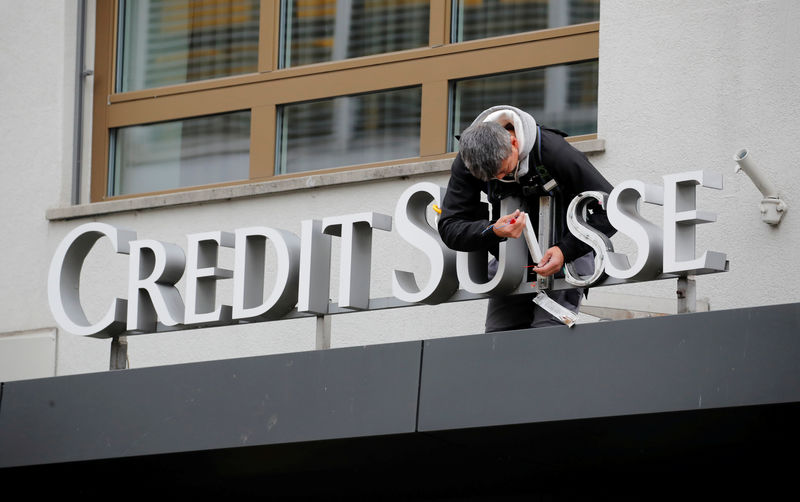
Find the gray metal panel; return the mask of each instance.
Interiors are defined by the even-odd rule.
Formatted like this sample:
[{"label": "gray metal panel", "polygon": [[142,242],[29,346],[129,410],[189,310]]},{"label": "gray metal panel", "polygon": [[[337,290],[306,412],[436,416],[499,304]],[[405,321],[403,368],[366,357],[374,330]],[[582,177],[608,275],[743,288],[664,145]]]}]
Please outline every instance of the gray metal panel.
[{"label": "gray metal panel", "polygon": [[4,383],[0,408],[0,467],[259,445],[413,432],[415,428],[421,341],[228,360]]},{"label": "gray metal panel", "polygon": [[509,424],[798,401],[800,397],[800,304],[774,306],[680,315],[656,318],[559,327],[425,341],[419,410],[418,431],[426,431]]},{"label": "gray metal panel", "polygon": [[[796,304],[635,320],[425,341],[420,385],[421,342],[414,342],[241,359],[5,383],[0,396],[0,467],[97,459],[132,460],[150,458],[158,470],[171,461],[175,470],[189,469],[187,458],[201,457],[212,464],[230,455],[244,459],[233,471],[255,469],[254,465],[301,471],[323,457],[358,456],[347,441],[360,441],[381,450],[371,458],[386,458],[386,434],[394,435],[389,457],[396,458],[401,445],[423,458],[431,458],[431,446],[453,448],[468,427],[498,425],[519,443],[522,423],[531,438],[526,444],[542,446],[540,435],[556,435],[551,448],[563,448],[566,435],[581,446],[588,421],[575,418],[592,418],[600,429],[588,439],[617,430],[615,438],[630,438],[632,418],[639,424],[640,438],[671,443],[675,437],[653,428],[652,412],[702,411],[686,415],[695,418],[726,406],[730,412],[765,403],[800,403],[800,304]],[[491,448],[498,447],[498,436],[488,428],[469,430],[469,449],[488,441]],[[706,425],[678,425],[680,440],[690,430],[705,437],[704,428],[719,428],[719,421],[712,420]],[[771,438],[793,430],[790,424],[759,421],[757,429],[779,430]],[[723,437],[740,437],[740,431],[723,427]],[[158,456],[152,454],[194,452],[206,450],[204,454]],[[418,388],[420,400],[418,429],[415,425]],[[565,426],[542,429],[544,420]],[[413,434],[417,431],[441,431],[434,434]],[[345,454],[331,453],[337,444]],[[465,456],[455,447],[453,457]]]}]

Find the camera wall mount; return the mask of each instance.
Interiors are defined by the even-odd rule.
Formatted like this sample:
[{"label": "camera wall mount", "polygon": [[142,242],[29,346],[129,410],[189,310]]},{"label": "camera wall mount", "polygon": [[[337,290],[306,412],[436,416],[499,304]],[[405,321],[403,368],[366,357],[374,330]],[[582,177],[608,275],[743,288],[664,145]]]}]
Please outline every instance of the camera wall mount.
[{"label": "camera wall mount", "polygon": [[742,148],[734,154],[734,159],[737,163],[735,170],[737,173],[741,171],[745,172],[764,197],[760,203],[761,220],[771,225],[778,225],[784,213],[788,210],[788,206],[779,196],[775,187],[754,162],[747,148]]}]

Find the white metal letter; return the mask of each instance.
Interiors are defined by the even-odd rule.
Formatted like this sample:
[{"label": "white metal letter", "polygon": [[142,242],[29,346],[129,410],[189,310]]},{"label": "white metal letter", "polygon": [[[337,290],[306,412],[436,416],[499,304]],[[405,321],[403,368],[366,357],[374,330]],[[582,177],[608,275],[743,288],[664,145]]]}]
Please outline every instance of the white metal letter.
[{"label": "white metal letter", "polygon": [[231,270],[218,267],[218,254],[219,246],[234,248],[234,234],[227,232],[216,231],[187,235],[188,246],[187,251],[185,302],[185,309],[184,324],[193,324],[231,320],[231,307],[227,305],[216,307],[216,283],[218,279],[230,279],[233,274]]},{"label": "white metal letter", "polygon": [[301,224],[301,241],[298,302],[297,306],[298,312],[309,312],[319,314],[325,314],[328,310],[330,286],[331,236],[322,233],[322,220],[304,220]]},{"label": "white metal letter", "polygon": [[695,258],[696,244],[696,225],[716,221],[716,213],[696,209],[696,186],[700,185],[709,188],[722,189],[723,184],[722,175],[703,170],[669,175],[664,176],[664,254],[663,267],[665,273],[717,271],[725,270],[726,254],[707,250],[699,258]]},{"label": "white metal letter", "polygon": [[604,272],[604,258],[606,253],[613,250],[613,245],[606,235],[591,227],[586,221],[588,204],[594,201],[598,202],[602,207],[606,207],[608,194],[597,191],[580,192],[570,203],[566,214],[568,230],[577,238],[591,247],[595,251],[594,262],[594,272],[589,276],[580,276],[575,270],[572,263],[567,263],[565,269],[565,279],[568,283],[581,287],[589,286],[598,280]]},{"label": "white metal letter", "polygon": [[[457,275],[462,288],[469,292],[479,294],[493,294],[497,295],[510,293],[516,289],[523,279],[527,262],[527,251],[524,239],[509,239],[499,244],[498,269],[494,277],[489,281],[487,266],[487,255],[485,251],[457,252]],[[519,199],[514,197],[507,197],[501,201],[501,214],[510,214],[521,206]]]},{"label": "white metal letter", "polygon": [[429,204],[433,202],[439,205],[444,197],[445,188],[429,182],[423,182],[412,186],[403,192],[396,206],[395,219],[398,234],[413,246],[421,250],[427,256],[430,263],[430,274],[427,285],[423,289],[419,287],[413,273],[408,271],[394,270],[392,281],[392,294],[401,301],[435,304],[448,300],[458,288],[458,282],[456,274],[456,252],[445,246],[436,230],[426,221],[426,212]]},{"label": "white metal letter", "polygon": [[185,267],[185,256],[183,250],[175,244],[152,240],[137,240],[130,243],[127,322],[129,331],[155,332],[157,320],[166,326],[174,326],[183,323],[184,306],[182,299],[175,285],[182,275]]},{"label": "white metal letter", "polygon": [[[280,318],[291,310],[297,303],[300,239],[289,231],[265,227],[249,227],[235,230],[234,294],[233,319],[246,319],[257,318],[268,320]],[[273,243],[276,253],[276,282],[268,298],[264,300],[264,284],[266,244],[267,239]]]},{"label": "white metal letter", "polygon": [[370,212],[333,217],[324,218],[322,228],[324,233],[341,237],[339,306],[344,308],[365,309],[369,308],[370,279],[372,236],[372,228],[390,231],[392,227],[392,220],[390,216],[380,213]]},{"label": "white metal letter", "polygon": [[662,233],[661,229],[641,216],[639,212],[639,200],[652,204],[663,205],[663,191],[661,187],[634,180],[629,180],[617,185],[611,193],[608,200],[607,211],[609,222],[621,233],[631,238],[636,246],[636,261],[631,265],[626,254],[609,251],[605,271],[610,276],[622,279],[634,278],[647,281],[660,275],[662,267]]},{"label": "white metal letter", "polygon": [[97,240],[104,236],[109,238],[116,253],[129,254],[129,241],[136,239],[135,231],[115,227],[107,224],[94,222],[81,225],[69,232],[56,249],[50,265],[48,277],[48,299],[51,311],[57,323],[65,330],[76,335],[106,337],[126,331],[125,317],[126,299],[113,298],[110,305],[100,320],[92,324],[88,321],[81,305],[79,292],[81,271],[85,258]]}]

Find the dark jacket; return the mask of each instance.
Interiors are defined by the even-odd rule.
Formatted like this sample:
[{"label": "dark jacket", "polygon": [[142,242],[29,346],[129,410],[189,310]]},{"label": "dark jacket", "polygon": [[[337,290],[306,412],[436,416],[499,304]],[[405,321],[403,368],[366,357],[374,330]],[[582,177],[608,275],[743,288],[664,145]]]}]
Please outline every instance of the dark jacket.
[{"label": "dark jacket", "polygon": [[[566,224],[566,210],[571,200],[582,191],[599,191],[610,193],[613,188],[582,153],[569,144],[560,132],[541,127],[536,144],[530,154],[537,165],[543,164],[559,186],[553,193],[555,201],[556,213],[554,234],[550,241],[560,248],[567,263],[589,252],[591,248],[579,240],[568,231]],[[491,223],[487,205],[480,201],[481,192],[491,195],[490,184],[479,180],[471,175],[459,155],[452,164],[451,173],[438,224],[438,229],[444,243],[452,249],[463,251],[488,250],[496,256],[500,239],[491,230],[483,232]],[[587,219],[588,223],[610,237],[615,231],[609,223],[604,209],[594,203],[589,205],[591,212]],[[524,199],[522,210],[528,213],[534,228],[538,228],[539,194],[530,194]],[[533,174],[535,163],[531,162],[531,173],[521,180],[522,185],[533,185],[538,180]],[[501,217],[499,200],[492,200],[492,219]]]}]

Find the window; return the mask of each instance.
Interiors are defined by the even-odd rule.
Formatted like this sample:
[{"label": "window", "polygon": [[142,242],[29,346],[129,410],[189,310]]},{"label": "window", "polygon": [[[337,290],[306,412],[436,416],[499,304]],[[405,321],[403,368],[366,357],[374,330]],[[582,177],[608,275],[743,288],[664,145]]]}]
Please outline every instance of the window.
[{"label": "window", "polygon": [[249,183],[331,169],[366,167],[398,160],[422,160],[452,156],[452,136],[484,108],[500,102],[531,110],[539,121],[578,134],[595,134],[598,42],[598,1],[481,0],[97,0],[94,111],[92,149],[92,201],[223,184]]},{"label": "window", "polygon": [[418,156],[421,88],[415,87],[406,89],[388,91],[280,106],[278,112],[281,136],[279,144],[278,174],[284,174],[379,162],[388,159],[398,159]]},{"label": "window", "polygon": [[111,140],[114,150],[112,158],[109,195],[122,195],[247,179],[249,170],[249,145],[250,113],[246,111],[153,124],[123,127],[116,130]]},{"label": "window", "polygon": [[599,0],[545,0],[531,1],[509,0],[458,0],[454,10],[455,28],[452,32],[452,42],[459,42],[550,28],[554,28],[599,20]]},{"label": "window", "polygon": [[284,1],[281,62],[281,68],[321,62],[325,62],[423,47],[428,44],[429,21],[429,1],[423,0],[392,1],[388,0],[351,0],[340,2],[333,0],[314,1],[304,0]]},{"label": "window", "polygon": [[122,0],[120,4],[119,23],[117,93],[256,72],[258,60],[259,0],[236,0],[228,2],[198,2],[151,0]]},{"label": "window", "polygon": [[531,113],[539,124],[560,129],[573,136],[595,133],[597,125],[597,77],[598,65],[596,61],[559,65],[498,75],[454,81],[452,96],[454,101],[452,122],[456,132],[464,130],[481,111],[498,104],[512,105]]}]

